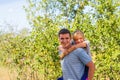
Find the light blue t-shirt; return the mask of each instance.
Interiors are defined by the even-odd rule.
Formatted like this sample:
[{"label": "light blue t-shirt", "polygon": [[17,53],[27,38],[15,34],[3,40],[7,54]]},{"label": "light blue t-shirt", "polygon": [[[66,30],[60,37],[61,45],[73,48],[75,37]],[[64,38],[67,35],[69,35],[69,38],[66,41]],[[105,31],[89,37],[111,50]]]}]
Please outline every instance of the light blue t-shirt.
[{"label": "light blue t-shirt", "polygon": [[61,60],[61,64],[63,75],[64,80],[81,80],[81,78],[84,73],[85,66],[89,61],[90,63],[91,59],[89,55],[87,54],[85,50],[81,48],[77,48],[77,49],[73,51],[68,55],[63,58],[63,60]]}]

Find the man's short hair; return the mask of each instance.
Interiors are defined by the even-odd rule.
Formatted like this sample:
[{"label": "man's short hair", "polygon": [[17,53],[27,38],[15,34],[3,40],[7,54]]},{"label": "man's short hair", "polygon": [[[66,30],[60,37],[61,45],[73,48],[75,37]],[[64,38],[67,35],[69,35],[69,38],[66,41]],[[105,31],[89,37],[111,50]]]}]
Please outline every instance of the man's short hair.
[{"label": "man's short hair", "polygon": [[59,31],[58,36],[60,36],[60,34],[67,34],[67,32],[70,36],[71,38],[71,34],[69,30],[64,28]]}]

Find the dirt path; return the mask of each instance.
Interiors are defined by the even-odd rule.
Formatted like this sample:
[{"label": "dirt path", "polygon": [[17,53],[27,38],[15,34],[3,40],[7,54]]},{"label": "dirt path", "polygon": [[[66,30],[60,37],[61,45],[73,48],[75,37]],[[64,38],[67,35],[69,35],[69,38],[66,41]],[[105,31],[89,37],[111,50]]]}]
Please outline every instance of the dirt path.
[{"label": "dirt path", "polygon": [[0,80],[10,80],[8,69],[6,69],[2,67],[0,67]]},{"label": "dirt path", "polygon": [[15,74],[11,74],[9,69],[2,67],[0,67],[0,80],[15,80]]}]

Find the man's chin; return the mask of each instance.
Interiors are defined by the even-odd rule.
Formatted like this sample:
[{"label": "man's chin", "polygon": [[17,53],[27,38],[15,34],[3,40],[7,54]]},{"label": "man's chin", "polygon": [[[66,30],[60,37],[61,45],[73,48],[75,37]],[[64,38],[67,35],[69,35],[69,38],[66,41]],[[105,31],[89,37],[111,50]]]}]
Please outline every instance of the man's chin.
[{"label": "man's chin", "polygon": [[62,46],[65,48],[68,48],[70,45],[71,44],[67,44]]},{"label": "man's chin", "polygon": [[61,46],[65,48],[67,46],[65,44],[61,44],[63,45]]}]

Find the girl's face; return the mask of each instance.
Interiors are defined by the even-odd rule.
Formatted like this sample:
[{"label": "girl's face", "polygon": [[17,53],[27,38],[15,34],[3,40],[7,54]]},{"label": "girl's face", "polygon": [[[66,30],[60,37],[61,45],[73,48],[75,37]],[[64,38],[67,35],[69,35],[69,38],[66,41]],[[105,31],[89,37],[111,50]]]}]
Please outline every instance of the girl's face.
[{"label": "girl's face", "polygon": [[74,35],[73,38],[76,44],[81,43],[85,40],[84,39],[82,35]]}]

